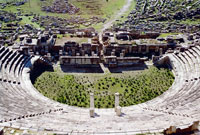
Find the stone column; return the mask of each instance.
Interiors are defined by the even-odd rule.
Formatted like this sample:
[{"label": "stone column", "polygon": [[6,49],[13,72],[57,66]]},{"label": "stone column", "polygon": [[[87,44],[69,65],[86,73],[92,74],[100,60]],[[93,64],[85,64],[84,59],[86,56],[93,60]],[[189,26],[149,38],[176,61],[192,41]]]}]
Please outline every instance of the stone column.
[{"label": "stone column", "polygon": [[119,92],[115,93],[115,113],[117,110],[118,105],[119,107],[119,93],[117,93]]},{"label": "stone column", "polygon": [[121,112],[121,107],[119,106],[117,106],[116,110],[116,114],[117,116],[121,116],[122,110]]},{"label": "stone column", "polygon": [[92,93],[90,93],[90,107],[89,111],[90,117],[94,117],[95,113],[94,112],[94,94]]},{"label": "stone column", "polygon": [[94,117],[95,116],[94,109],[95,108],[90,108],[89,111],[90,117]]},{"label": "stone column", "polygon": [[90,93],[90,108],[94,108],[94,94],[92,93]]}]

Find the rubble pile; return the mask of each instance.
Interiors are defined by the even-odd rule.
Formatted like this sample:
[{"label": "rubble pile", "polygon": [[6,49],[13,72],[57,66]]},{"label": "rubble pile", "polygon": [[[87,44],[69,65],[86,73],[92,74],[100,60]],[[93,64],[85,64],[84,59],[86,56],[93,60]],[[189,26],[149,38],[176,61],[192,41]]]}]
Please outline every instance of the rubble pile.
[{"label": "rubble pile", "polygon": [[21,19],[19,17],[18,18],[16,14],[8,12],[1,10],[0,11],[0,21],[4,22],[4,23],[18,21]]},{"label": "rubble pile", "polygon": [[193,21],[194,22],[199,20],[200,18],[200,1],[196,0],[188,1],[165,0],[164,0],[137,0],[136,9],[131,12],[124,23],[120,24],[119,25],[120,28],[128,28],[132,30],[146,31],[148,30],[160,32],[186,32],[190,31],[191,32],[195,32],[200,30],[200,25],[198,24],[183,23],[181,22],[186,21],[189,19]]},{"label": "rubble pile", "polygon": [[69,0],[54,0],[54,1],[51,6],[43,6],[42,9],[43,11],[55,13],[63,13],[74,14],[78,13],[80,9],[76,7],[72,4],[67,1]]},{"label": "rubble pile", "polygon": [[0,8],[2,9],[6,8],[6,7],[11,5],[15,6],[19,6],[23,5],[28,1],[26,0],[21,0],[19,1],[9,1],[3,2],[1,3],[0,1]]},{"label": "rubble pile", "polygon": [[105,19],[99,17],[83,18],[79,16],[75,16],[68,18],[61,18],[53,16],[34,16],[32,20],[32,22],[36,22],[37,23],[42,27],[47,28],[45,29],[52,28],[65,28],[70,26],[79,27],[79,25],[90,26],[94,24],[102,22],[102,23],[105,22]]},{"label": "rubble pile", "polygon": [[14,44],[14,42],[18,37],[18,35],[23,34],[37,33],[38,31],[37,29],[32,26],[33,25],[27,24],[21,25],[20,22],[22,19],[21,17],[17,16],[17,14],[1,10],[0,11],[0,45],[6,45],[10,46]]}]

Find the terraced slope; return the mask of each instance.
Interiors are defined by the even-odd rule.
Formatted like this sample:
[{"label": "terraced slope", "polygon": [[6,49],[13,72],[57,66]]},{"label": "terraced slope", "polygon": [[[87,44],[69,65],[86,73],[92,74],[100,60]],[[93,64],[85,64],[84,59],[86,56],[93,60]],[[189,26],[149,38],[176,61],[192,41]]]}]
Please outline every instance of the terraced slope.
[{"label": "terraced slope", "polygon": [[199,27],[200,17],[200,1],[198,0],[168,0],[137,0],[136,9],[132,10],[127,19],[122,25],[121,23],[121,27],[125,27],[124,26],[133,30],[141,30],[145,31],[149,30],[165,32],[183,32],[185,31],[190,32],[194,32],[199,30],[200,26]]}]

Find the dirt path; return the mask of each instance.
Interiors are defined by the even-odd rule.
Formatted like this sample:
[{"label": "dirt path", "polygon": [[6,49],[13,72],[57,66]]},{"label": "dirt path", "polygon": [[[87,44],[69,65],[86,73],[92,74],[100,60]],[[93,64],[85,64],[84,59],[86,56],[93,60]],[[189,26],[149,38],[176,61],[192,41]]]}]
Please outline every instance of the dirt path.
[{"label": "dirt path", "polygon": [[118,11],[118,13],[114,15],[114,17],[103,25],[103,28],[100,30],[99,35],[100,43],[102,43],[102,39],[101,41],[102,37],[102,34],[104,30],[110,28],[115,21],[126,12],[128,11],[131,5],[131,2],[134,0],[126,0],[126,4],[119,10],[121,11]]},{"label": "dirt path", "polygon": [[119,10],[121,11],[118,11],[118,13],[114,15],[113,19],[110,20],[104,24],[102,30],[101,28],[100,34],[102,34],[104,30],[110,28],[115,21],[126,12],[128,11],[131,5],[131,2],[134,0],[126,0],[126,4]]}]

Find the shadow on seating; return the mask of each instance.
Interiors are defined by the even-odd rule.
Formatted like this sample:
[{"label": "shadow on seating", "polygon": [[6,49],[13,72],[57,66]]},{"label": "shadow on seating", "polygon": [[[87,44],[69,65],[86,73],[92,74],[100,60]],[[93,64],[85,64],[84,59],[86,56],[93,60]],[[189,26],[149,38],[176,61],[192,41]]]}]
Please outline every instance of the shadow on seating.
[{"label": "shadow on seating", "polygon": [[121,73],[126,71],[130,71],[143,70],[147,69],[149,67],[145,64],[133,64],[135,65],[127,66],[123,66],[112,68],[109,67],[110,72],[113,73]]},{"label": "shadow on seating", "polygon": [[99,65],[95,66],[85,66],[87,65],[81,66],[77,66],[65,65],[61,65],[61,70],[66,73],[103,73],[103,71]]},{"label": "shadow on seating", "polygon": [[34,83],[37,78],[38,77],[44,72],[46,71],[53,72],[54,70],[52,66],[53,65],[48,65],[43,63],[35,62],[33,68],[30,73],[30,78],[33,85]]}]

